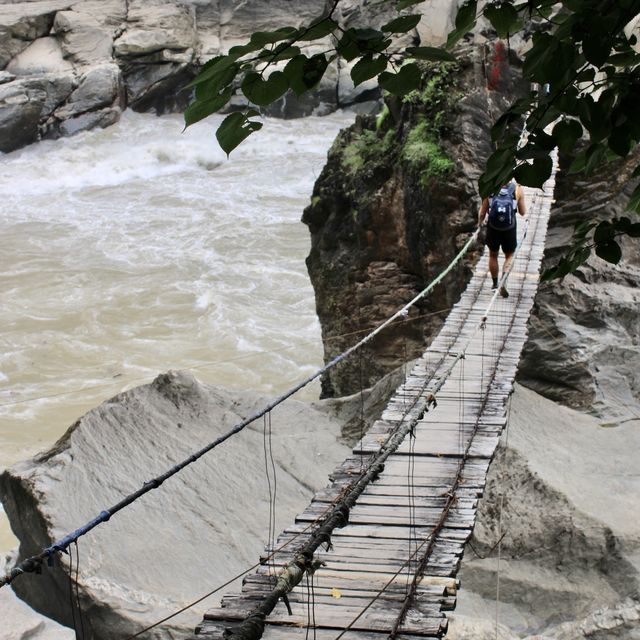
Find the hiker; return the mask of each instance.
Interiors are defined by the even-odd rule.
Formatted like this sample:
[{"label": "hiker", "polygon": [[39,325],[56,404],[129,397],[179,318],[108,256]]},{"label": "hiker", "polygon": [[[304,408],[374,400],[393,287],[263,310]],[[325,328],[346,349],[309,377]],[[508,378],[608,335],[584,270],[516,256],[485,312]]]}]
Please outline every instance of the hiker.
[{"label": "hiker", "polygon": [[[479,212],[478,223],[479,228],[487,217],[486,244],[489,249],[489,269],[492,279],[492,289],[497,289],[499,272],[498,255],[501,247],[504,254],[503,274],[507,272],[517,246],[517,236],[516,209],[521,216],[525,216],[526,212],[523,190],[513,180],[503,186],[498,193],[488,198],[483,199]],[[504,284],[500,289],[500,296],[507,298],[509,294]]]}]

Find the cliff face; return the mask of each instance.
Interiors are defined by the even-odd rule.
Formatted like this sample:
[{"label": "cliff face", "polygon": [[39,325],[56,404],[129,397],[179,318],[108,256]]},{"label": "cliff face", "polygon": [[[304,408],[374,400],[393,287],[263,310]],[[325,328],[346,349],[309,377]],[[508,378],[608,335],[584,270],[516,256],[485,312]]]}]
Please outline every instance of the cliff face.
[{"label": "cliff face", "polygon": [[[316,293],[317,312],[322,326],[325,360],[330,360],[414,297],[455,255],[476,227],[478,198],[475,184],[490,150],[490,129],[494,114],[519,92],[517,69],[497,60],[493,46],[487,45],[464,50],[457,65],[432,65],[426,69],[421,88],[402,100],[390,98],[378,118],[364,117],[340,134],[329,153],[328,161],[314,188],[311,204],[304,212],[303,222],[310,227],[312,247],[306,264]],[[323,381],[323,396],[338,396],[356,392],[420,353],[467,282],[467,270],[461,265],[429,298],[412,308],[406,321],[382,333],[363,350],[363,355],[332,370]],[[496,67],[494,89],[487,88],[486,69]],[[481,246],[468,254],[468,261],[475,261]]]},{"label": "cliff face", "polygon": [[[184,109],[191,93],[185,88],[201,64],[236,45],[245,43],[254,31],[265,31],[287,26],[299,27],[319,17],[325,8],[325,0],[277,1],[248,0],[36,0],[1,3],[0,18],[0,151],[8,152],[43,138],[56,138],[96,127],[105,127],[117,121],[124,108],[161,113]],[[378,97],[375,80],[354,88],[349,73],[353,64],[335,60],[317,89],[299,100],[289,94],[268,110],[273,116],[292,117],[334,110]],[[455,0],[437,0],[415,10],[426,14],[421,24],[405,37],[408,43],[438,44],[452,26]],[[343,29],[360,25],[380,26],[396,15],[392,4],[380,5],[363,0],[342,0],[334,16]],[[318,42],[303,48],[310,55],[327,49],[328,42]]]},{"label": "cliff face", "polygon": [[[544,395],[572,407],[588,410],[613,423],[639,416],[638,405],[640,398],[640,327],[637,312],[640,301],[640,242],[627,238],[623,243],[623,258],[618,265],[611,265],[593,255],[577,274],[540,286],[529,328],[529,337],[519,369],[519,378],[522,383]],[[602,220],[625,215],[625,207],[631,191],[630,174],[640,158],[640,151],[625,161],[612,162],[593,176],[573,175],[566,172],[571,160],[563,157],[556,185],[556,204],[553,210],[548,233],[544,267],[552,266],[569,245],[575,224],[585,219]]]}]

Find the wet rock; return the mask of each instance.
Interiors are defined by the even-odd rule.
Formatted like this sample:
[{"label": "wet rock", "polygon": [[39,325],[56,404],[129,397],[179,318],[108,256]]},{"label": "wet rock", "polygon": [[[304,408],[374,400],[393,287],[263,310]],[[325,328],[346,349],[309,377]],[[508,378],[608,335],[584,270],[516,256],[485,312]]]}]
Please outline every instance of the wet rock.
[{"label": "wet rock", "polygon": [[67,8],[73,3],[69,1],[46,0],[42,1],[2,4],[2,11],[0,15],[0,69],[5,68],[9,61],[29,46],[32,41],[48,34],[52,27],[56,12]]},{"label": "wet rock", "polygon": [[113,104],[120,97],[121,76],[119,68],[114,63],[92,68],[81,79],[78,86],[69,96],[65,105],[56,111],[56,116],[62,121],[85,112],[100,109]]},{"label": "wet rock", "polygon": [[46,92],[37,88],[30,88],[19,82],[10,82],[0,86],[0,151],[8,152],[22,147],[38,140],[39,136],[39,126],[47,96]]},{"label": "wet rock", "polygon": [[35,40],[26,48],[22,52],[15,56],[7,66],[7,71],[17,76],[49,74],[50,73],[62,73],[72,71],[72,64],[64,59],[62,48],[56,39],[52,37],[43,37]]},{"label": "wet rock", "polygon": [[[269,493],[265,476],[265,423],[261,419],[211,453],[80,540],[80,594],[86,637],[96,639],[125,637],[172,612],[254,563],[265,545],[269,522]],[[266,400],[247,394],[234,393],[199,383],[190,374],[171,372],[158,377],[152,384],[125,392],[86,414],[48,451],[30,461],[17,465],[0,475],[0,494],[12,527],[20,540],[20,557],[28,556],[75,528],[214,439],[227,429],[266,404]],[[270,415],[277,480],[277,532],[305,507],[313,490],[324,485],[328,472],[347,455],[347,448],[338,443],[339,421],[324,409],[290,401]],[[71,624],[68,594],[68,559],[64,555],[51,570],[46,566],[40,576],[23,576],[13,583],[17,594],[39,611],[65,624]],[[193,629],[208,605],[204,603],[148,637],[165,638]]]}]

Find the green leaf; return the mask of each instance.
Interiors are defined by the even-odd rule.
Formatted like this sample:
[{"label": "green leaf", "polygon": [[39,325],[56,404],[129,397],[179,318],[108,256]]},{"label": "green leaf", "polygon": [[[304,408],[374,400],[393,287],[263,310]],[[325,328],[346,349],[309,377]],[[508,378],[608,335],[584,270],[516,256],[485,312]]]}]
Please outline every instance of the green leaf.
[{"label": "green leaf", "polygon": [[410,6],[411,6],[425,2],[427,0],[399,0],[396,7],[398,11],[401,11]]},{"label": "green leaf", "polygon": [[265,106],[274,102],[283,95],[289,89],[289,82],[285,74],[280,71],[274,71],[268,78],[264,79],[257,72],[249,72],[245,76],[241,86],[243,93],[251,103],[261,106]]},{"label": "green leaf", "polygon": [[436,47],[420,46],[422,47],[409,47],[405,50],[411,57],[422,60],[449,62],[455,62],[456,58],[454,55],[444,49]]},{"label": "green leaf", "polygon": [[290,60],[287,64],[283,72],[289,81],[290,87],[298,97],[314,87],[315,87],[322,78],[328,66],[328,60],[324,54],[317,54],[309,58],[303,55],[297,56]]},{"label": "green leaf", "polygon": [[607,60],[611,51],[611,40],[605,35],[595,34],[592,32],[582,41],[582,48],[585,58],[597,68],[601,67]]},{"label": "green leaf", "polygon": [[532,164],[525,163],[518,166],[514,172],[514,176],[517,182],[523,185],[538,188],[542,187],[545,181],[550,177],[552,170],[552,161],[549,156],[544,158],[535,158]]},{"label": "green leaf", "polygon": [[404,65],[397,74],[386,72],[381,73],[378,78],[379,83],[381,87],[390,93],[397,96],[402,96],[419,87],[421,79],[421,73],[419,67],[414,63],[410,63]]},{"label": "green leaf", "polygon": [[561,152],[569,154],[573,151],[578,140],[581,138],[583,131],[582,127],[578,121],[570,119],[559,121],[554,127],[552,133],[553,138],[555,139]]},{"label": "green leaf", "polygon": [[505,2],[497,4],[487,4],[484,9],[484,15],[491,23],[500,38],[507,38],[510,34],[514,33],[519,21],[518,13],[511,3]]},{"label": "green leaf", "polygon": [[269,64],[276,62],[290,59],[300,54],[300,48],[296,46],[292,46],[289,42],[284,42],[279,44],[272,50],[265,49],[258,54],[259,59],[267,61]]},{"label": "green leaf", "polygon": [[227,155],[234,149],[252,133],[262,128],[262,123],[249,120],[249,116],[257,114],[253,109],[245,113],[237,112],[233,113],[226,117],[216,131],[216,137],[220,146]]},{"label": "green leaf", "polygon": [[458,9],[455,21],[455,29],[448,35],[446,47],[449,48],[453,47],[466,33],[470,31],[475,24],[476,20],[477,4],[477,0],[465,0],[464,4]]},{"label": "green leaf", "polygon": [[383,56],[379,56],[375,58],[370,54],[368,54],[361,58],[353,67],[350,74],[355,86],[356,86],[382,73],[387,68],[387,59]]},{"label": "green leaf", "polygon": [[405,33],[415,28],[420,21],[422,17],[420,14],[412,14],[414,15],[409,15],[397,17],[381,27],[382,32],[397,33]]},{"label": "green leaf", "polygon": [[607,242],[601,244],[597,244],[595,248],[596,254],[599,257],[612,264],[617,264],[620,260],[622,256],[622,252],[620,246],[615,240],[612,239]]},{"label": "green leaf", "polygon": [[234,55],[228,55],[224,56],[217,56],[206,63],[193,81],[188,84],[187,88],[194,87],[205,82],[219,83],[220,79],[227,71],[231,67],[239,68],[236,62],[238,56]]},{"label": "green leaf", "polygon": [[338,25],[332,18],[326,17],[313,23],[308,27],[300,30],[300,34],[297,38],[297,41],[311,41],[321,39],[331,34],[334,30],[338,28]]},{"label": "green leaf", "polygon": [[632,141],[630,136],[628,127],[623,126],[621,127],[614,128],[609,136],[608,143],[610,149],[619,156],[624,157],[628,155],[632,146]]},{"label": "green leaf", "polygon": [[263,47],[268,44],[272,44],[278,42],[295,38],[299,34],[298,30],[292,27],[285,27],[272,31],[267,31],[261,32],[259,31],[252,33],[250,40],[251,45],[259,47]]},{"label": "green leaf", "polygon": [[197,99],[186,108],[183,115],[185,123],[185,128],[207,117],[212,114],[217,112],[225,106],[229,101],[232,95],[232,90],[228,89],[227,91],[215,97],[208,99]]}]

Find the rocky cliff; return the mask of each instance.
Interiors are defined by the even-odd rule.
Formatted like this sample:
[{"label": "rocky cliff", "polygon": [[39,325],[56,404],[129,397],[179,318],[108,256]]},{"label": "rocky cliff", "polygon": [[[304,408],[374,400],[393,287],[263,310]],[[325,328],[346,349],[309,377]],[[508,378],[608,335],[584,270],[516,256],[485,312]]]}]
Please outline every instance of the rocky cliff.
[{"label": "rocky cliff", "polygon": [[[402,99],[389,99],[379,117],[361,117],[354,126],[342,132],[329,152],[328,161],[315,186],[310,205],[304,210],[303,221],[310,229],[312,245],[307,265],[316,293],[316,309],[321,322],[326,361],[331,359],[414,297],[436,275],[445,268],[476,227],[478,202],[476,183],[490,150],[490,128],[496,113],[524,88],[519,82],[517,64],[511,65],[489,44],[461,49],[458,64],[434,64],[426,67],[421,88]],[[462,265],[429,298],[414,307],[405,322],[381,334],[363,350],[363,356],[331,371],[322,382],[324,396],[341,396],[367,386],[421,352],[466,284],[468,272]],[[493,85],[487,83],[487,70],[496,68]],[[478,257],[479,246],[467,256],[471,263]]]},{"label": "rocky cliff", "polygon": [[[235,45],[244,43],[253,31],[274,29],[287,25],[298,27],[309,23],[322,14],[326,0],[314,0],[265,2],[258,0],[29,0],[0,3],[0,151],[11,151],[42,138],[54,138],[97,127],[105,127],[116,122],[124,108],[161,113],[185,108],[191,94],[185,88],[202,63]],[[378,97],[374,81],[354,89],[349,73],[351,65],[335,60],[319,87],[310,95],[298,100],[292,95],[286,96],[268,112],[288,118],[332,110]],[[420,25],[406,37],[413,42],[440,43],[452,23],[455,1],[438,0],[420,9],[426,14]],[[343,0],[334,16],[343,28],[364,24],[379,25],[389,20],[396,10],[389,4],[383,6],[364,0]],[[313,44],[308,50],[314,52],[324,44]]]}]

